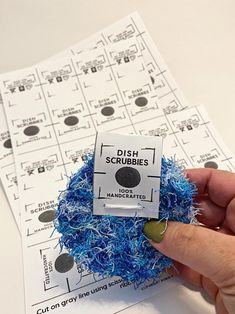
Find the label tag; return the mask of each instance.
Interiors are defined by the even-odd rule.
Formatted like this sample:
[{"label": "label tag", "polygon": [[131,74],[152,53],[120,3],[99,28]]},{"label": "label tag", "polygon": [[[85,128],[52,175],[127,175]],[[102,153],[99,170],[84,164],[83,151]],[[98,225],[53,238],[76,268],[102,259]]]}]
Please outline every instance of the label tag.
[{"label": "label tag", "polygon": [[160,181],[162,150],[162,138],[149,136],[122,135],[110,133],[97,133],[95,149],[94,179],[93,184],[94,197],[93,206],[93,214],[98,215],[102,215],[123,216],[132,217],[136,216],[141,217],[158,218],[159,212],[159,203]]}]

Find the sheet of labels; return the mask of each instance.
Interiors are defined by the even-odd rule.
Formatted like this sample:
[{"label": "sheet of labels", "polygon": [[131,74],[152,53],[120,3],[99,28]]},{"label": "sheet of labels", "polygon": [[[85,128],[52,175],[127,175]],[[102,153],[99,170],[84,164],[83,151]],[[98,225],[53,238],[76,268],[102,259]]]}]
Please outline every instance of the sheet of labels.
[{"label": "sheet of labels", "polygon": [[[123,42],[129,39],[135,42],[134,44],[142,55],[151,80],[151,88],[154,88],[156,100],[152,105],[152,109],[141,104],[141,100],[139,100],[139,107],[131,114],[137,116],[139,112],[148,109],[151,116],[152,111],[158,111],[163,109],[166,114],[180,110],[188,105],[183,95],[177,86],[168,69],[149,34],[138,13],[133,13],[99,32],[98,32],[87,39],[73,46],[58,54],[56,58],[67,56],[73,56],[78,55],[95,47],[106,47],[116,43]],[[1,97],[0,98],[0,176],[18,226],[20,225],[17,179],[9,132],[2,106]],[[116,56],[116,60],[120,66],[127,66],[130,62],[133,56],[131,51],[129,57],[126,51],[125,58]],[[16,84],[11,88],[10,93],[14,94],[19,91],[23,92],[23,87]],[[66,81],[66,75],[59,73],[57,77],[55,76],[51,82],[62,79]],[[141,97],[141,91],[136,91],[140,95]],[[125,113],[129,116],[129,111]],[[94,68],[89,71],[95,71]],[[99,72],[99,67],[96,68]]]},{"label": "sheet of labels", "polygon": [[[58,245],[59,234],[54,231],[53,222],[58,195],[65,188],[69,176],[81,167],[83,154],[93,150],[95,136],[97,131],[125,134],[163,136],[163,151],[166,156],[176,156],[180,163],[186,167],[212,167],[234,171],[234,159],[215,130],[203,107],[193,107],[182,110],[187,105],[164,64],[138,16],[134,14],[103,31],[77,47],[70,49],[67,56],[18,71],[2,75],[0,79],[0,87],[9,128],[1,123],[0,139],[1,153],[1,178],[16,216],[19,207],[21,214],[21,227],[23,247],[26,313],[74,313],[86,311],[90,313],[116,313],[173,284],[167,277],[163,276],[161,282],[151,281],[135,289],[131,283],[123,283],[120,278],[103,278],[84,270],[80,265],[76,265],[66,251],[61,251]],[[18,196],[16,182],[16,172],[18,180],[20,206],[18,206]],[[11,146],[13,147],[16,169],[15,173]]]},{"label": "sheet of labels", "polygon": [[4,111],[2,99],[0,94],[0,177],[3,186],[11,208],[13,213],[14,218],[19,229],[20,229],[20,218],[18,190],[17,180],[14,160],[12,146],[11,142],[10,135]]}]

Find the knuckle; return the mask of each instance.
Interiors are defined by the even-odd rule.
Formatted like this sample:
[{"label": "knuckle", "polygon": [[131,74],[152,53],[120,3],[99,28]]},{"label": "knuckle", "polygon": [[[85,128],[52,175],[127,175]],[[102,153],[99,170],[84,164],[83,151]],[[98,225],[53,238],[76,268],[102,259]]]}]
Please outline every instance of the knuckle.
[{"label": "knuckle", "polygon": [[217,283],[218,286],[225,289],[226,288],[230,290],[232,288],[235,295],[235,259],[234,254],[233,254],[230,252],[226,252],[225,254],[221,254],[223,257],[223,262],[219,265],[219,269],[217,273],[215,275]]},{"label": "knuckle", "polygon": [[235,295],[235,268],[229,267],[223,268],[225,267],[221,267],[221,268],[215,275],[215,281],[218,287],[223,290],[223,292],[227,294],[231,294]]},{"label": "knuckle", "polygon": [[196,237],[197,227],[193,225],[184,225],[182,228],[182,225],[178,225],[175,231],[174,238],[174,242],[176,246],[176,250],[177,248],[183,256],[182,257],[188,252],[188,248],[193,246],[193,245],[195,242]]}]

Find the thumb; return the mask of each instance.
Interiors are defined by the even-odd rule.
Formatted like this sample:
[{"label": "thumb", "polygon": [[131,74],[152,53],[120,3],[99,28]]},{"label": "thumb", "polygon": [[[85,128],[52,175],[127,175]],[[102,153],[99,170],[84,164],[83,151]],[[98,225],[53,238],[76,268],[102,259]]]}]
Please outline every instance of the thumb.
[{"label": "thumb", "polygon": [[206,277],[211,279],[218,287],[222,287],[228,284],[234,284],[234,282],[230,282],[235,273],[235,241],[233,236],[226,235],[204,227],[200,226],[172,222],[154,221],[155,220],[147,222],[144,226],[143,233],[150,239],[153,246],[163,254],[193,269]]}]

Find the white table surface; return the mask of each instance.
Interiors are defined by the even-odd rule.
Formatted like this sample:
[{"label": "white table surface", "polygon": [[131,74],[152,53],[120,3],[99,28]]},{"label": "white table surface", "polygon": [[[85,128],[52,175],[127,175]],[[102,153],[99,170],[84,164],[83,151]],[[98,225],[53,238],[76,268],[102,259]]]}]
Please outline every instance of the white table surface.
[{"label": "white table surface", "polygon": [[[184,93],[190,104],[204,104],[210,116],[232,152],[235,153],[235,143],[234,139],[235,129],[235,6],[234,0],[120,0],[0,0],[0,73],[6,72],[28,66],[47,58],[130,13],[136,10],[140,13],[149,31],[176,80]],[[1,244],[0,277],[1,281],[0,290],[0,312],[4,314],[24,314],[23,274],[20,237],[4,194],[0,187],[0,205],[1,215],[0,232]],[[193,313],[214,313],[214,308],[202,296],[200,291],[195,291],[178,281],[176,288],[161,293],[143,303],[134,306],[122,313],[178,313],[182,314]]]}]

